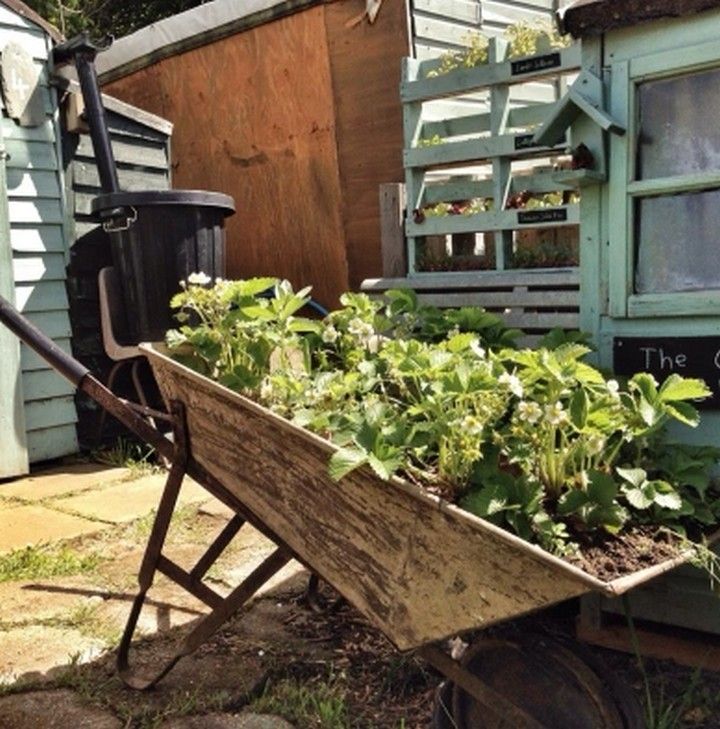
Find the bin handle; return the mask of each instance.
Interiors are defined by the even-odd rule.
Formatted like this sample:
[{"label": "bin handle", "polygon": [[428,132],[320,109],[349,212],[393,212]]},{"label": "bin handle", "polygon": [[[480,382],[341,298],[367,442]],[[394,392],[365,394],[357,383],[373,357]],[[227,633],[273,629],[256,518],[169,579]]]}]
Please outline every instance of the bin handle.
[{"label": "bin handle", "polygon": [[135,207],[129,205],[129,209],[125,209],[129,214],[123,216],[124,222],[120,223],[120,217],[113,217],[104,221],[102,225],[105,232],[111,233],[124,231],[130,229],[137,220],[138,215]]}]

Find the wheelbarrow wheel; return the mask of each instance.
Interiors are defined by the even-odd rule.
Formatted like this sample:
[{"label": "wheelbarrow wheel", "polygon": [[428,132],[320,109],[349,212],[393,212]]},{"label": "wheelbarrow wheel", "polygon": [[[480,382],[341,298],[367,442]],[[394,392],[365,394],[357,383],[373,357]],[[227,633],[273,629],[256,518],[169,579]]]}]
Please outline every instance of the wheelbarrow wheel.
[{"label": "wheelbarrow wheel", "polygon": [[[542,726],[553,729],[643,729],[642,711],[635,697],[608,671],[603,669],[594,657],[590,661],[571,643],[539,635],[525,635],[512,639],[479,639],[467,649],[461,661],[462,667],[495,691],[524,711]],[[514,721],[508,721],[456,684],[447,681],[437,692],[433,720],[433,729],[520,729]]]}]

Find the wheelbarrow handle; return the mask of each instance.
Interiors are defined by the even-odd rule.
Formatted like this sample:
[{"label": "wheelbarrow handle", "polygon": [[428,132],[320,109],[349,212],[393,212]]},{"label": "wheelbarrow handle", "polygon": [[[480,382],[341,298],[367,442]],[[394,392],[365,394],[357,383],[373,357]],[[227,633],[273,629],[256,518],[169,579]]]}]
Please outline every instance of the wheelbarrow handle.
[{"label": "wheelbarrow handle", "polygon": [[174,455],[173,443],[153,427],[124,401],[116,396],[90,373],[89,369],[64,351],[11,305],[6,299],[0,296],[0,321],[27,345],[50,364],[52,368],[67,379],[77,388],[86,394],[138,436],[157,450],[159,454],[169,459]]}]

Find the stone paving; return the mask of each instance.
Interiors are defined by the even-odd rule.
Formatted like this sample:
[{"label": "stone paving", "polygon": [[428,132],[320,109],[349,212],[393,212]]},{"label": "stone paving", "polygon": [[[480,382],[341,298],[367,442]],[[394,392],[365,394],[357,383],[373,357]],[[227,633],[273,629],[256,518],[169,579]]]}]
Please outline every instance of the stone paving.
[{"label": "stone paving", "polygon": [[[291,725],[276,717],[227,710],[227,706],[242,707],[267,673],[259,646],[277,635],[276,614],[283,604],[261,600],[249,609],[248,631],[233,634],[233,650],[215,646],[183,660],[155,692],[140,694],[127,690],[118,680],[109,650],[117,644],[136,589],[136,576],[151,523],[148,517],[157,506],[165,478],[164,473],[141,473],[125,468],[80,463],[60,466],[0,485],[0,729],[154,727],[169,729],[287,729]],[[156,580],[138,626],[140,662],[157,662],[170,636],[208,611],[204,605],[162,576]],[[173,524],[167,547],[169,557],[190,568],[231,515],[229,510],[188,479],[180,493],[177,524]],[[208,576],[216,590],[225,595],[275,547],[250,527],[245,527]],[[47,577],[30,563],[28,579],[8,579],[7,569],[20,558],[37,554],[49,564]],[[291,562],[265,589],[281,589],[303,573],[301,566]],[[96,555],[98,566],[64,570],[68,559]]]}]

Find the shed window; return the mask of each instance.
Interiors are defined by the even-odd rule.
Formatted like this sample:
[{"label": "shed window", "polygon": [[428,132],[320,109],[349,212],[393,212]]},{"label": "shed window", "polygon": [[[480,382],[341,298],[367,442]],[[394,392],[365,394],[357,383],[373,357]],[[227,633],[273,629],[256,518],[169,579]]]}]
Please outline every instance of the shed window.
[{"label": "shed window", "polygon": [[712,70],[642,83],[638,85],[639,138],[638,142],[637,179],[649,179],[705,172],[712,169],[720,170],[720,96],[720,69]]},{"label": "shed window", "polygon": [[635,234],[637,249],[635,279],[635,290],[638,294],[720,289],[720,190],[642,198],[636,201],[636,229]]},{"label": "shed window", "polygon": [[[635,179],[661,182],[663,178],[676,178],[676,184],[682,184],[682,177],[701,174],[720,169],[720,127],[717,122],[720,117],[720,69],[710,70],[640,83],[637,88],[638,139]],[[637,294],[720,289],[720,268],[717,263],[720,234],[720,192],[713,190],[652,197],[638,197],[635,202],[635,230],[636,260],[634,289]]]}]

